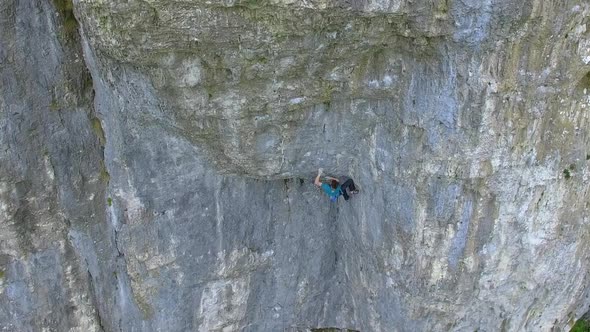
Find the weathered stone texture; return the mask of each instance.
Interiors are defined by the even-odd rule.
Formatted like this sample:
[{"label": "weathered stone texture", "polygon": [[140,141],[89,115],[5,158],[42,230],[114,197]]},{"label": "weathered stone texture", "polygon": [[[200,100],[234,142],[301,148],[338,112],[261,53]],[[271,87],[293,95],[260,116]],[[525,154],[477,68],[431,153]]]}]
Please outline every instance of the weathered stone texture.
[{"label": "weathered stone texture", "polygon": [[3,1],[0,5],[0,150],[0,330],[5,331],[77,330],[82,331],[100,330],[93,285],[100,281],[92,280],[94,271],[88,268],[84,253],[73,238],[75,233],[88,231],[104,221],[104,184],[100,180],[102,157],[98,140],[91,127],[92,112],[92,83],[84,62],[75,25],[66,29],[64,12],[58,12],[50,1]]},{"label": "weathered stone texture", "polygon": [[[57,30],[61,18],[44,2],[2,4],[2,49],[1,178],[2,228],[0,295],[2,325],[13,329],[60,328],[153,331],[290,331],[321,327],[351,328],[363,331],[530,330],[564,329],[588,309],[590,223],[588,219],[590,47],[589,24],[590,5],[581,1],[453,1],[449,0],[389,1],[135,1],[78,0],[73,4],[82,37],[65,44]],[[312,186],[312,177],[319,166],[331,174],[353,176],[362,191],[350,201],[333,204]],[[51,311],[55,298],[76,302],[77,312]],[[91,74],[94,96],[88,92],[80,51]],[[48,37],[22,23],[42,22]],[[31,288],[45,290],[35,297],[26,295]],[[60,322],[43,321],[45,316],[60,318]],[[17,305],[15,297],[30,299]]]}]

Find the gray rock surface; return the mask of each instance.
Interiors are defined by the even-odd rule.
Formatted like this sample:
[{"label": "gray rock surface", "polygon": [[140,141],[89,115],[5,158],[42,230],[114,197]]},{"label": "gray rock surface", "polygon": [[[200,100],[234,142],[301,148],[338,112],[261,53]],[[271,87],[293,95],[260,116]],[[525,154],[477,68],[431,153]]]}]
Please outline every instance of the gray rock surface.
[{"label": "gray rock surface", "polygon": [[[0,328],[10,331],[62,330],[147,331],[299,331],[327,326],[365,331],[565,330],[589,308],[590,222],[588,218],[590,50],[589,3],[577,1],[366,0],[130,1],[80,0],[69,2],[32,0],[0,3],[0,238]],[[347,202],[330,203],[311,183],[318,166],[333,175],[354,177],[362,193]]]},{"label": "gray rock surface", "polygon": [[[92,82],[85,65],[75,25],[67,28],[64,13],[57,12],[50,1],[3,1],[0,5],[0,298],[0,331],[91,331],[100,330],[100,320],[97,315],[96,304],[104,299],[98,299],[97,291],[107,279],[99,278],[99,273],[106,273],[106,269],[89,269],[85,256],[90,254],[100,256],[101,252],[92,243],[101,237],[77,240],[78,234],[88,234],[90,230],[103,228],[106,213],[104,200],[106,184],[101,179],[102,152],[91,123],[98,123],[92,105]],[[70,24],[76,21],[70,18]]]}]

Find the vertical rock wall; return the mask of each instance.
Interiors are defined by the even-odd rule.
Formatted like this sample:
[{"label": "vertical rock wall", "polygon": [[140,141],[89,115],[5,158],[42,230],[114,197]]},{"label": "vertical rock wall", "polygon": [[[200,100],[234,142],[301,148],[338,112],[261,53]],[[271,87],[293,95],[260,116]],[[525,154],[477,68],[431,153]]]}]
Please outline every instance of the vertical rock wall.
[{"label": "vertical rock wall", "polygon": [[[101,237],[90,238],[86,235],[93,229],[101,229],[104,223],[105,209],[104,191],[106,179],[99,138],[100,126],[92,107],[92,82],[83,59],[75,20],[70,7],[59,2],[39,1],[5,1],[0,4],[0,245],[0,329],[7,331],[73,330],[86,331],[101,330],[96,308],[97,299],[95,295],[97,268],[90,268],[82,246],[89,246],[94,251],[97,247],[92,244]],[[100,257],[100,251],[92,254]]]},{"label": "vertical rock wall", "polygon": [[[590,6],[579,1],[352,1],[118,2],[82,0],[73,3],[82,38],[64,41],[57,30],[65,27],[68,15],[46,3],[3,4],[2,29],[2,176],[2,272],[0,293],[7,330],[35,330],[39,326],[57,329],[247,331],[301,330],[329,326],[369,331],[462,330],[534,330],[565,329],[588,308],[589,223],[588,218],[588,122],[590,55],[587,28]],[[311,183],[317,166],[335,175],[353,176],[362,193],[348,202],[330,203]],[[34,24],[47,27],[51,37],[40,37]],[[84,65],[91,71],[93,95],[88,88]],[[25,128],[36,128],[41,134],[27,136]]]}]

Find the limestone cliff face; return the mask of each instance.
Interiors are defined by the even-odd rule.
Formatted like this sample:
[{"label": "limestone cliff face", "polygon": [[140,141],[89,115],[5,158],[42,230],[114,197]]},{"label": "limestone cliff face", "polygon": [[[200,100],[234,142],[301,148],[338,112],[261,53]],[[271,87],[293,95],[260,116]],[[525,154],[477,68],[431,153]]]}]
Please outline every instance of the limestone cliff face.
[{"label": "limestone cliff face", "polygon": [[[584,1],[440,0],[203,1],[78,0],[73,2],[32,0],[0,3],[0,218],[0,327],[16,331],[47,329],[150,331],[296,331],[327,326],[368,331],[467,330],[565,330],[589,308],[590,223],[588,219],[590,50],[590,5]],[[363,192],[347,202],[330,203],[311,183],[318,166],[333,175],[352,176]]]},{"label": "limestone cliff face", "polygon": [[[1,1],[0,6],[0,329],[4,331],[78,330],[93,331],[99,326],[97,303],[105,301],[98,293],[105,279],[99,277],[109,272],[94,266],[98,258],[110,256],[111,244],[104,249],[90,238],[91,231],[105,228],[105,201],[104,165],[98,137],[100,121],[96,117],[92,104],[92,81],[84,62],[75,20],[66,7],[57,8],[49,1]],[[92,261],[87,260],[88,254],[96,258]]]}]

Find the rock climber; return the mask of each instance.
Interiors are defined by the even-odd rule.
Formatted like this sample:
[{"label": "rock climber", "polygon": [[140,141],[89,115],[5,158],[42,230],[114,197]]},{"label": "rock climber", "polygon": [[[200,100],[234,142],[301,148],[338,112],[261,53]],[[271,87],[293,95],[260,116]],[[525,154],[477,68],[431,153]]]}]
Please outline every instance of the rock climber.
[{"label": "rock climber", "polygon": [[314,182],[315,185],[323,189],[324,192],[329,196],[331,201],[336,202],[339,196],[342,195],[345,200],[349,200],[350,196],[348,195],[347,190],[348,188],[350,190],[350,194],[356,194],[359,192],[356,188],[353,179],[347,179],[342,185],[337,178],[335,178],[328,176],[324,177],[330,182],[328,183],[319,181],[323,173],[323,169],[320,168]]}]

